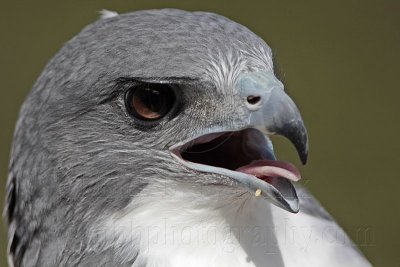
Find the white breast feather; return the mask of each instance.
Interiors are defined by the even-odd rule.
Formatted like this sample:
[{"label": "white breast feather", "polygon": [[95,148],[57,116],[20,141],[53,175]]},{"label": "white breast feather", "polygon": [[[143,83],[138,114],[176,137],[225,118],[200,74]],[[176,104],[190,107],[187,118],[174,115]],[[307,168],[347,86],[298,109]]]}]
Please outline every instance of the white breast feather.
[{"label": "white breast feather", "polygon": [[347,237],[336,224],[304,214],[291,214],[270,204],[264,199],[245,192],[232,191],[232,188],[214,186],[201,188],[191,185],[159,182],[144,189],[123,212],[112,215],[93,231],[101,234],[110,242],[109,246],[118,246],[121,259],[128,258],[139,244],[140,252],[137,260],[147,262],[146,266],[157,267],[229,267],[233,266],[242,267],[258,266],[263,267],[271,267],[287,266],[291,267],[370,266],[366,261],[355,253],[349,246]]}]

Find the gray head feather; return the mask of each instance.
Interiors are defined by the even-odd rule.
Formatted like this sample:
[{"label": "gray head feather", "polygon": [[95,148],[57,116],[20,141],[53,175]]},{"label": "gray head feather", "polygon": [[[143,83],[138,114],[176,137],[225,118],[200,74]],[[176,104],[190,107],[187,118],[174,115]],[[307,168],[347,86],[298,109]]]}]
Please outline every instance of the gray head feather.
[{"label": "gray head feather", "polygon": [[[230,124],[239,127],[243,122],[239,115],[242,107],[233,91],[232,85],[240,71],[263,69],[272,70],[271,49],[258,37],[246,28],[219,15],[201,12],[192,13],[178,10],[167,9],[135,12],[116,16],[106,13],[107,19],[102,19],[90,25],[65,45],[61,50],[48,64],[32,89],[21,110],[15,133],[10,166],[7,194],[6,216],[9,226],[9,243],[11,259],[15,266],[67,266],[104,264],[104,259],[88,248],[87,233],[90,225],[101,217],[123,208],[150,181],[155,178],[188,180],[204,183],[217,183],[225,177],[207,174],[193,174],[172,159],[167,150],[169,146],[207,128]],[[187,78],[193,82],[183,87],[184,111],[176,117],[150,130],[143,130],[136,127],[123,108],[124,81],[133,78],[154,78],[158,77]],[[113,253],[110,249],[105,255],[114,265],[131,264],[135,256],[123,263],[112,257]]]},{"label": "gray head feather", "polygon": [[100,11],[101,17],[101,19],[104,19],[111,18],[119,15],[118,14],[117,12],[104,9]]}]

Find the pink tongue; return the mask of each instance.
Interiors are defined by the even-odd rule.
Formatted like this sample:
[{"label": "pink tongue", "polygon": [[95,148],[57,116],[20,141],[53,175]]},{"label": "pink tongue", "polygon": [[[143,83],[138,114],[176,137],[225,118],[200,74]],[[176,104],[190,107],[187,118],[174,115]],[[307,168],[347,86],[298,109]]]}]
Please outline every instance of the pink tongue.
[{"label": "pink tongue", "polygon": [[297,181],[301,179],[300,173],[296,167],[290,163],[281,161],[269,160],[257,160],[247,165],[240,167],[235,171],[242,172],[248,174],[253,175],[261,179],[265,179],[271,177],[282,177],[293,181]]}]

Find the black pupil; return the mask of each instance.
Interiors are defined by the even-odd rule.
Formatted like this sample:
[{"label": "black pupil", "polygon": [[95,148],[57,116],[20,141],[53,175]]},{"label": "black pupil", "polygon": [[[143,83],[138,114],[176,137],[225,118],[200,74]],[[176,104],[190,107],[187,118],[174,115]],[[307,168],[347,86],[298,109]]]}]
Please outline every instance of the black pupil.
[{"label": "black pupil", "polygon": [[160,91],[154,89],[148,88],[145,89],[138,93],[141,94],[137,97],[141,98],[142,103],[150,110],[159,114],[161,114],[164,108],[166,103],[165,104],[166,99],[165,94],[164,94]]}]

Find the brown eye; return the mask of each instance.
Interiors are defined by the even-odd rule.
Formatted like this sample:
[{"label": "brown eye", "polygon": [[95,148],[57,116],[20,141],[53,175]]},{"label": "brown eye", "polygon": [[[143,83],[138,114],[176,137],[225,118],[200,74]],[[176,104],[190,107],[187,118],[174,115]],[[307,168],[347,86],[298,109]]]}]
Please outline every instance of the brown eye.
[{"label": "brown eye", "polygon": [[126,97],[126,103],[128,111],[131,115],[141,120],[148,121],[155,121],[162,118],[169,113],[169,112],[173,107],[176,99],[174,91],[170,85],[162,84],[145,84],[132,88],[127,92]]}]

